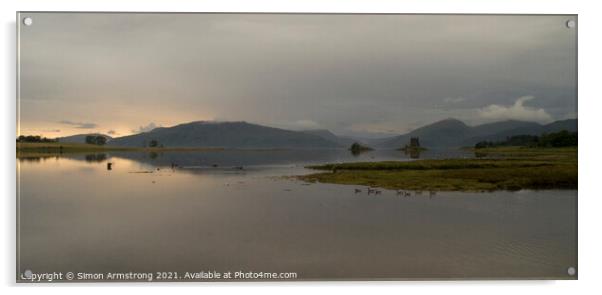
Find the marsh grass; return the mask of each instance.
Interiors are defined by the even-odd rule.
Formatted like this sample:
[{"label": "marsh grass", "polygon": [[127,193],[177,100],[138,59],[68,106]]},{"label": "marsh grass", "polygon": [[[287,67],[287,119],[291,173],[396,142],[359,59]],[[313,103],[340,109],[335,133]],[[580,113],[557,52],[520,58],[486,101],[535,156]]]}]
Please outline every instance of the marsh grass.
[{"label": "marsh grass", "polygon": [[480,158],[462,159],[423,160],[405,162],[398,162],[394,161],[349,163],[308,166],[308,168],[319,170],[328,170],[328,172],[299,176],[300,179],[310,182],[316,182],[361,185],[380,187],[390,189],[448,191],[483,191],[506,190],[535,189],[577,189],[577,148],[530,148],[504,147],[496,148],[479,149]]}]

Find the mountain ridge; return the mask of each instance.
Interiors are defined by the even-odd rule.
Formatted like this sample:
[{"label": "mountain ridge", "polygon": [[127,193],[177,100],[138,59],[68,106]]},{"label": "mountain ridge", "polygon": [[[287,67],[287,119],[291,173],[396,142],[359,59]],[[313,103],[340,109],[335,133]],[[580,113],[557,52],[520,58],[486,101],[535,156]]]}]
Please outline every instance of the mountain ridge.
[{"label": "mountain ridge", "polygon": [[468,126],[461,121],[456,119],[449,118],[423,126],[405,134],[392,137],[388,139],[381,140],[376,147],[384,149],[398,148],[408,143],[411,137],[419,137],[423,146],[428,147],[452,147],[471,146],[480,141],[497,141],[506,139],[506,137],[516,135],[540,135],[544,133],[557,132],[563,130],[567,130],[573,132],[577,131],[577,119],[569,119],[556,121],[546,124],[541,124],[534,122],[512,120],[508,120],[482,124],[474,126]]},{"label": "mountain ridge", "polygon": [[147,146],[152,140],[156,140],[157,144],[167,147],[208,147],[231,148],[297,148],[301,149],[314,148],[342,148],[339,144],[327,140],[319,136],[298,131],[294,131],[254,124],[241,121],[233,122],[196,121],[177,125],[170,127],[160,127],[147,132],[112,139],[112,145],[121,146],[138,147]]},{"label": "mountain ridge", "polygon": [[336,143],[344,147],[348,147],[359,140],[354,139],[350,137],[336,135],[329,130],[327,129],[311,129],[309,130],[302,130],[302,132],[319,136],[323,138]]},{"label": "mountain ridge", "polygon": [[99,135],[107,137],[111,146],[142,147],[148,146],[154,139],[159,146],[170,147],[210,147],[251,149],[255,148],[262,149],[284,148],[303,149],[321,149],[348,148],[354,141],[379,149],[397,149],[408,143],[411,137],[419,137],[423,147],[451,147],[472,146],[479,141],[500,141],[514,135],[540,135],[544,133],[557,132],[562,130],[577,131],[577,119],[569,119],[556,121],[546,124],[514,120],[508,120],[470,126],[457,119],[447,118],[415,129],[405,134],[362,142],[350,137],[339,136],[326,129],[318,129],[295,131],[271,127],[240,121],[221,122],[213,121],[197,121],[179,124],[169,127],[158,127],[150,131],[131,135],[113,138],[103,134],[81,134],[59,138],[59,142],[85,142],[85,135]]}]

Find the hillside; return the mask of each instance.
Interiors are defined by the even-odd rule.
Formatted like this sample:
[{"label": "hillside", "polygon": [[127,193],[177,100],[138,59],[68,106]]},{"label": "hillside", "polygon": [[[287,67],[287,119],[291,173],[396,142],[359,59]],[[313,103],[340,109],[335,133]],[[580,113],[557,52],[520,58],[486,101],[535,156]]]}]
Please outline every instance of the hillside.
[{"label": "hillside", "polygon": [[334,142],[340,145],[340,146],[347,147],[351,146],[355,141],[358,141],[351,138],[347,137],[338,136],[326,129],[316,129],[312,130],[303,130],[302,132],[309,134],[315,135],[325,139],[329,141]]},{"label": "hillside", "polygon": [[332,148],[341,148],[339,144],[316,135],[303,132],[280,129],[242,122],[212,122],[200,121],[177,125],[172,127],[164,127],[153,129],[152,131],[113,139],[110,145],[119,146],[140,147],[147,146],[151,141],[155,140],[164,147],[208,147],[258,149],[292,148],[305,149]]},{"label": "hillside", "polygon": [[565,130],[572,132],[577,132],[577,119],[569,119],[567,120],[557,121],[543,125],[531,122],[522,122],[522,125],[516,126],[513,128],[509,128],[505,130],[498,130],[498,132],[492,132],[488,134],[483,134],[466,139],[463,143],[469,146],[481,141],[501,141],[511,136],[522,135],[541,135],[547,133],[553,133]]},{"label": "hillside", "polygon": [[461,121],[454,119],[445,119],[414,130],[409,133],[391,138],[383,141],[377,146],[381,148],[400,148],[409,142],[411,137],[419,137],[422,146],[430,147],[441,146],[459,146],[463,139],[467,138],[471,133],[471,128]]},{"label": "hillside", "polygon": [[519,135],[538,135],[565,130],[573,132],[577,132],[577,119],[571,119],[559,121],[543,125],[538,123],[510,120],[484,124],[475,126],[469,126],[461,121],[454,119],[446,119],[421,127],[406,134],[393,137],[387,139],[381,140],[377,146],[378,148],[391,149],[399,148],[409,142],[411,137],[419,137],[422,145],[426,147],[450,147],[471,146],[480,141],[496,141],[503,140],[510,136]]}]

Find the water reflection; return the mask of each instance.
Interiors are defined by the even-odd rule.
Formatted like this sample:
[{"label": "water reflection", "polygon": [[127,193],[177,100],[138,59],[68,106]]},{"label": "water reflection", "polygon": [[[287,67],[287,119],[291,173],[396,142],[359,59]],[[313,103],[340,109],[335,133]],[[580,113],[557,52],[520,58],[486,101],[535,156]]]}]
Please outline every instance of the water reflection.
[{"label": "water reflection", "polygon": [[[18,266],[21,270],[93,272],[236,270],[280,272],[297,271],[301,279],[432,278],[502,277],[567,278],[566,268],[576,265],[576,191],[532,191],[481,193],[440,193],[382,190],[370,192],[368,187],[307,183],[279,177],[312,172],[303,168],[308,163],[378,159],[408,159],[397,151],[375,151],[355,157],[347,151],[284,151],[264,152],[233,151],[229,152],[184,153],[164,152],[151,157],[148,153],[107,153],[104,161],[87,161],[86,155],[65,155],[48,160],[17,162],[20,175],[19,254]],[[439,157],[431,152],[421,156]],[[463,158],[471,154],[453,154]]]},{"label": "water reflection", "polygon": [[240,150],[227,150],[225,151],[187,152],[176,152],[170,151],[152,154],[144,153],[120,152],[111,153],[113,156],[132,160],[156,166],[172,166],[172,164],[182,167],[236,167],[259,166],[281,166],[302,165],[329,162],[367,161],[376,160],[408,160],[394,151],[375,151],[353,155],[347,150],[267,150],[260,151]]},{"label": "water reflection", "polygon": [[351,151],[350,149],[350,152],[352,155],[357,157],[358,156],[363,153],[370,152],[366,150],[356,150],[352,149]]},{"label": "water reflection", "polygon": [[406,149],[402,152],[407,156],[408,156],[413,159],[419,159],[420,157],[421,151],[418,149]]},{"label": "water reflection", "polygon": [[470,158],[476,156],[472,151],[449,149],[432,150],[413,153],[401,153],[395,150],[380,150],[353,152],[347,150],[333,149],[331,150],[263,150],[259,151],[245,150],[206,151],[202,152],[195,151],[139,152],[120,151],[103,153],[81,153],[41,154],[23,157],[17,157],[19,161],[39,162],[48,159],[56,159],[62,158],[92,162],[103,162],[113,157],[123,158],[157,166],[238,166],[273,165],[297,165],[333,162],[368,161],[383,161],[394,160],[401,161],[421,158],[426,159],[449,158]]},{"label": "water reflection", "polygon": [[97,154],[89,154],[85,155],[85,161],[90,162],[103,162],[107,160],[107,154],[103,153],[99,153]]},{"label": "water reflection", "polygon": [[58,156],[50,155],[46,156],[27,156],[16,158],[21,162],[40,162],[44,160],[51,159],[58,159]]}]

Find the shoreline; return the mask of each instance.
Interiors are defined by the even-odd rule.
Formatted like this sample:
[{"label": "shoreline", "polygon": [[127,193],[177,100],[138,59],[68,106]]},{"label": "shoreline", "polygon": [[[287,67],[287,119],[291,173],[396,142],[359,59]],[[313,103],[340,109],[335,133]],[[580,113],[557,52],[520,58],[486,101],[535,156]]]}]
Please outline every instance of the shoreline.
[{"label": "shoreline", "polygon": [[577,147],[563,148],[538,148],[505,147],[499,148],[476,149],[477,158],[465,159],[446,159],[403,161],[362,162],[350,163],[336,163],[307,166],[306,168],[327,172],[320,172],[297,176],[297,179],[310,182],[367,186],[395,190],[436,191],[455,191],[478,192],[502,190],[513,191],[528,189],[540,190],[545,189],[577,189],[578,185],[577,168]]}]

